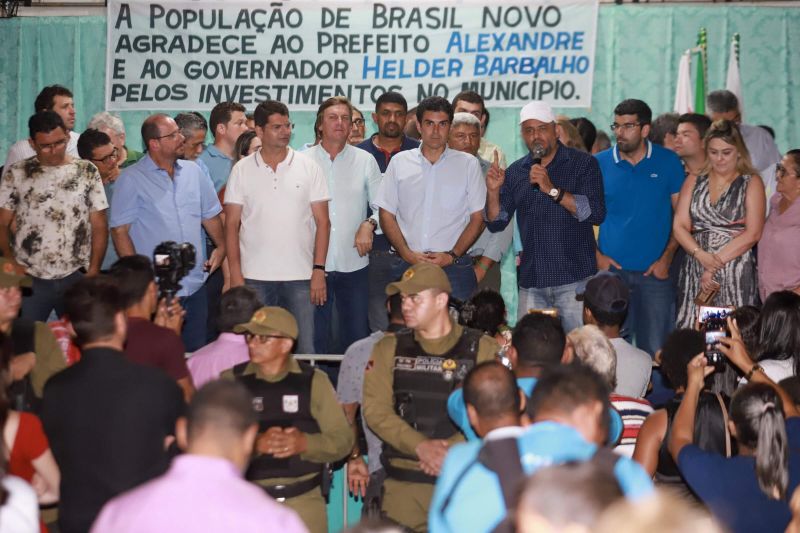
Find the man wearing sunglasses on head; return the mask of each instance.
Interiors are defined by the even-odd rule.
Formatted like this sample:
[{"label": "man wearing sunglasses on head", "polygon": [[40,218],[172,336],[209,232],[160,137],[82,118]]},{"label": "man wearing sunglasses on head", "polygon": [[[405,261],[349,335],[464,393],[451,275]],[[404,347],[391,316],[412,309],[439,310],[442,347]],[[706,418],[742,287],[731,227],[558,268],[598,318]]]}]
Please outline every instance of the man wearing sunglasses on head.
[{"label": "man wearing sunglasses on head", "polygon": [[298,335],[298,325],[293,315],[281,307],[262,307],[254,313],[250,321],[234,327],[234,333],[245,333],[250,361],[237,365],[222,374],[222,379],[234,379],[245,385],[253,396],[253,406],[259,419],[259,431],[252,460],[245,477],[260,486],[271,496],[297,512],[311,533],[324,533],[328,531],[324,494],[325,486],[325,463],[339,460],[350,452],[354,443],[353,433],[338,402],[333,388],[325,373],[295,359],[292,354]]}]

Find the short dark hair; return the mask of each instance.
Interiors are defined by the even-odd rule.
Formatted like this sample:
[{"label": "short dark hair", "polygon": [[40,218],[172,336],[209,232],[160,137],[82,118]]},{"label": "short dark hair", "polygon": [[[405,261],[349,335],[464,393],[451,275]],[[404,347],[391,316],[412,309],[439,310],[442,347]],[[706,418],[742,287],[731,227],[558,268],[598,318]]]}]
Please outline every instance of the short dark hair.
[{"label": "short dark hair", "polygon": [[453,108],[455,108],[458,101],[462,100],[469,103],[481,105],[482,113],[486,112],[485,111],[485,105],[484,100],[480,94],[474,91],[468,90],[459,93],[453,98],[452,103]]},{"label": "short dark hair", "polygon": [[578,363],[573,363],[568,365],[558,365],[545,369],[538,381],[529,399],[529,412],[537,414],[548,412],[570,414],[577,408],[595,402],[600,402],[602,407],[600,424],[603,432],[607,432],[610,420],[609,412],[610,408],[609,396],[611,391],[605,380],[596,371],[585,365]]},{"label": "short dark hair", "polygon": [[474,295],[462,306],[459,317],[459,322],[463,325],[482,331],[486,334],[492,336],[496,335],[500,326],[505,323],[505,316],[506,310],[504,301],[501,295],[496,291],[489,289],[483,289]]},{"label": "short dark hair", "polygon": [[416,109],[416,119],[421,123],[425,112],[442,112],[448,114],[448,120],[452,123],[454,112],[453,107],[447,99],[439,96],[432,96],[427,98],[426,98],[419,103]]},{"label": "short dark hair", "polygon": [[665,113],[658,116],[652,123],[650,132],[648,138],[650,141],[659,145],[663,146],[667,135],[668,134],[676,135],[679,116],[677,113]]},{"label": "short dark hair", "polygon": [[31,140],[35,138],[36,133],[49,133],[54,130],[60,128],[66,131],[66,127],[60,115],[52,111],[42,111],[36,113],[30,117],[28,122],[29,134]]},{"label": "short dark hair", "polygon": [[648,104],[641,100],[635,99],[626,99],[619,103],[614,110],[614,115],[637,115],[637,121],[642,125],[649,125],[652,120],[652,111]]},{"label": "short dark hair", "polygon": [[117,282],[124,307],[126,309],[140,302],[144,297],[150,284],[155,280],[155,276],[151,260],[147,257],[143,255],[133,255],[119,258],[110,268],[109,273]]},{"label": "short dark hair", "polygon": [[158,123],[158,118],[163,117],[168,117],[168,115],[161,113],[155,114],[148,117],[143,121],[141,128],[141,133],[144,150],[148,152],[149,146],[149,140],[157,140],[161,134]]},{"label": "short dark hair", "polygon": [[65,313],[76,334],[76,342],[79,347],[110,337],[116,330],[115,318],[117,314],[125,309],[117,283],[106,275],[82,278],[67,290],[64,297]]},{"label": "short dark hair", "polygon": [[540,313],[529,313],[520,319],[513,330],[511,343],[517,352],[519,365],[525,367],[534,367],[539,366],[543,367],[559,365],[561,361],[566,341],[566,336],[561,322],[558,318]]},{"label": "short dark hair", "polygon": [[276,114],[289,117],[289,111],[286,105],[281,102],[273,100],[266,100],[266,101],[259,103],[254,112],[254,121],[255,125],[262,128],[267,124],[269,116]]},{"label": "short dark hair", "polygon": [[497,361],[486,361],[474,367],[466,376],[463,383],[463,396],[465,404],[473,406],[480,417],[490,420],[509,415],[514,416],[519,414],[521,403],[515,376],[513,372]]},{"label": "short dark hair", "polygon": [[627,316],[629,306],[627,305],[620,311],[610,311],[602,310],[593,305],[589,299],[584,299],[584,305],[592,314],[597,323],[601,326],[606,326],[610,327],[617,326],[622,326]]},{"label": "short dark hair", "polygon": [[717,113],[724,113],[732,111],[739,111],[739,106],[738,99],[734,93],[728,90],[722,89],[724,90],[716,90],[709,93],[706,98],[706,102],[710,112]]},{"label": "short dark hair", "polygon": [[661,359],[660,368],[674,390],[688,385],[687,366],[693,357],[705,350],[705,343],[704,334],[694,329],[676,329],[668,335],[661,349]]},{"label": "short dark hair", "polygon": [[488,128],[489,123],[491,117],[489,109],[484,106],[483,115],[483,124],[484,128]]},{"label": "short dark hair", "polygon": [[182,135],[187,138],[195,131],[201,131],[208,132],[208,123],[202,115],[196,112],[188,112],[186,113],[180,113],[175,116],[174,119],[177,125],[180,129]]},{"label": "short dark hair", "polygon": [[519,499],[517,510],[517,518],[523,518],[526,513],[534,514],[543,518],[555,528],[561,529],[573,524],[580,524],[589,527],[595,524],[601,515],[609,506],[623,498],[621,487],[610,469],[602,467],[600,461],[588,460],[568,463],[541,468],[532,474],[524,484]]},{"label": "short dark hair", "polygon": [[212,136],[216,136],[216,129],[219,124],[226,124],[231,120],[232,112],[240,112],[245,113],[246,109],[241,103],[227,101],[229,102],[221,102],[214,106],[210,114],[209,121],[209,125]]},{"label": "short dark hair", "polygon": [[774,141],[776,135],[775,132],[774,128],[768,125],[762,124],[757,127],[761,128],[767,132],[771,137]]},{"label": "short dark hair", "polygon": [[586,150],[591,153],[592,148],[595,142],[597,135],[597,130],[592,121],[585,117],[578,117],[569,120],[576,128],[584,143]]},{"label": "short dark hair", "polygon": [[56,96],[61,96],[73,98],[72,91],[58,84],[44,87],[37,96],[34,103],[34,110],[37,114],[39,112],[52,110]]},{"label": "short dark hair", "polygon": [[233,332],[233,329],[236,325],[249,322],[254,313],[263,305],[259,298],[257,293],[251,288],[243,286],[233,288],[222,294],[219,304],[219,315],[217,319],[217,325],[220,332]]},{"label": "short dark hair", "polygon": [[96,129],[89,128],[80,135],[77,145],[78,153],[81,159],[92,160],[93,150],[99,147],[105,146],[112,143],[111,139],[107,134]]},{"label": "short dark hair", "polygon": [[235,381],[225,380],[215,380],[206,384],[195,393],[188,408],[187,415],[187,435],[190,442],[198,436],[207,431],[227,433],[239,436],[257,423],[258,419],[252,403],[252,396],[245,386]]},{"label": "short dark hair", "polygon": [[408,105],[406,100],[402,94],[398,92],[392,91],[388,91],[379,96],[376,101],[375,108],[375,112],[378,112],[381,106],[385,104],[394,104],[399,105],[403,107],[404,112],[408,113]]},{"label": "short dark hair", "polygon": [[712,123],[711,119],[705,115],[697,113],[686,113],[678,116],[678,125],[685,123],[692,124],[698,132],[701,139],[703,138],[710,127]]}]

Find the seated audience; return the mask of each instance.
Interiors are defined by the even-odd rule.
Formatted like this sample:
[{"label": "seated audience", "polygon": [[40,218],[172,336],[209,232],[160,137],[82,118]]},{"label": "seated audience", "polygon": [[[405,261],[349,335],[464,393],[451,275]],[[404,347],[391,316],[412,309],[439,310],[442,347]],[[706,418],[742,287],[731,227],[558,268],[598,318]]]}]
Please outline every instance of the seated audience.
[{"label": "seated audience", "polygon": [[130,361],[159,369],[174,379],[181,388],[187,401],[191,398],[194,388],[186,362],[183,342],[176,332],[181,329],[178,323],[173,330],[152,320],[161,306],[159,321],[163,323],[164,311],[168,316],[167,321],[180,321],[182,310],[175,299],[167,310],[166,301],[158,302],[158,290],[151,261],[143,255],[132,255],[121,258],[111,267],[110,274],[117,283],[127,318],[127,327],[125,347],[125,355]]},{"label": "seated audience", "polygon": [[199,388],[208,382],[219,378],[222,372],[236,365],[249,360],[247,343],[243,334],[234,333],[234,326],[247,322],[261,305],[256,292],[247,287],[241,286],[231,289],[222,295],[220,302],[220,310],[218,316],[218,328],[221,333],[216,340],[194,352],[186,363],[191,374],[195,387]]},{"label": "seated audience", "polygon": [[615,393],[636,398],[644,397],[647,392],[652,370],[652,360],[648,353],[633,346],[621,336],[621,328],[627,316],[630,292],[622,279],[617,275],[608,271],[601,271],[588,281],[582,295],[584,304],[583,311],[583,324],[596,325],[608,339],[615,350],[617,359]]},{"label": "seated audience", "polygon": [[527,479],[521,491],[515,513],[516,533],[589,533],[603,511],[616,502],[624,499],[619,485],[610,469],[603,468],[599,461],[587,461],[580,463],[569,463],[540,469]]},{"label": "seated audience", "polygon": [[80,361],[50,379],[45,388],[41,418],[61,473],[58,525],[61,533],[82,533],[88,530],[102,507],[111,498],[163,473],[170,464],[166,446],[171,441],[176,421],[185,407],[179,387],[163,372],[127,361],[123,352],[127,326],[122,295],[113,280],[103,276],[82,279],[69,289],[65,297],[65,307],[83,355]]},{"label": "seated audience", "polygon": [[800,149],[794,149],[787,152],[776,168],[776,192],[769,200],[768,216],[758,246],[758,278],[760,295],[763,302],[773,291],[786,290],[800,293],[800,247],[796,245],[800,240],[800,204],[797,200],[800,196]]},{"label": "seated audience", "polygon": [[[574,330],[567,335],[568,350],[572,351],[576,360],[595,370],[605,381],[612,391],[616,385],[616,369],[617,363],[615,350],[603,333],[595,326],[588,325]],[[627,457],[632,457],[639,431],[646,417],[653,412],[652,406],[644,399],[631,397],[616,393],[612,393],[609,398],[612,406],[620,415],[622,419],[623,429],[620,440],[616,444],[615,451]]]},{"label": "seated audience", "polygon": [[698,400],[702,390],[705,377],[713,371],[713,367],[707,365],[705,355],[700,353],[687,364],[687,386],[683,399],[674,419],[669,442],[669,450],[687,484],[714,515],[734,533],[784,531],[792,516],[786,500],[800,482],[800,423],[799,412],[789,396],[768,377],[759,364],[754,364],[747,353],[733,320],[728,320],[731,336],[720,340],[720,349],[731,362],[744,373],[749,383],[737,391],[731,401],[730,411],[731,431],[738,444],[739,456],[729,458],[703,450],[694,442],[694,430]]},{"label": "seated audience", "polygon": [[245,387],[233,382],[215,381],[200,389],[189,406],[186,418],[177,420],[176,437],[185,454],[176,457],[165,474],[115,498],[106,504],[92,528],[92,533],[158,533],[166,531],[218,532],[227,531],[239,533],[273,531],[284,533],[306,533],[306,529],[296,514],[273,500],[257,486],[245,481],[242,474],[249,462],[258,430],[257,415],[253,408],[253,399]]},{"label": "seated audience", "polygon": [[[429,521],[431,533],[446,531],[491,531],[512,507],[504,495],[513,493],[514,484],[543,466],[573,461],[586,461],[595,457],[608,432],[609,389],[603,379],[584,365],[559,365],[546,370],[538,381],[530,400],[530,408],[535,414],[532,425],[523,431],[504,421],[517,416],[519,396],[515,381],[506,377],[486,384],[476,383],[476,387],[498,388],[497,393],[472,396],[466,390],[470,383],[465,384],[465,399],[479,403],[470,410],[471,422],[478,432],[487,434],[494,429],[496,438],[459,444],[450,448],[437,483],[430,509]],[[613,457],[613,472],[626,498],[638,499],[652,493],[652,483],[640,466],[626,457]],[[503,464],[497,465],[494,460],[488,461],[493,468],[487,467],[484,447],[496,440],[503,443],[492,445],[486,453]],[[518,474],[500,478],[496,472],[507,469]]]},{"label": "seated audience", "polygon": [[[676,392],[675,397],[668,402],[666,407],[653,412],[644,422],[639,433],[633,456],[634,460],[640,463],[650,475],[654,475],[656,483],[674,490],[682,496],[690,499],[694,499],[667,448],[674,418],[687,386],[687,364],[698,354],[704,352],[705,344],[703,333],[694,330],[682,329],[671,332],[661,351],[661,369]],[[726,425],[727,417],[727,398],[704,387],[699,399],[698,410],[694,427],[694,439],[703,450],[727,457],[731,456],[731,436]]]}]

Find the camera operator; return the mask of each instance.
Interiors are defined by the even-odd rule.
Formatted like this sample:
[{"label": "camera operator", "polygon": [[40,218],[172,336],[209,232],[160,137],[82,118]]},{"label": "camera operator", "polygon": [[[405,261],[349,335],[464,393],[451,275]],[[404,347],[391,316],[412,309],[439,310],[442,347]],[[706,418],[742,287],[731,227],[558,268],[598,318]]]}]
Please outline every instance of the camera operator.
[{"label": "camera operator", "polygon": [[173,299],[168,309],[165,299],[159,301],[153,268],[150,259],[141,255],[132,255],[120,259],[111,266],[110,274],[118,283],[128,323],[127,340],[125,346],[125,355],[131,361],[160,369],[174,379],[181,388],[188,403],[195,390],[184,358],[185,350],[183,342],[177,334],[180,330],[184,313],[177,299]]},{"label": "camera operator", "polygon": [[[163,241],[190,242],[197,251],[196,265],[183,281],[183,288],[178,294],[187,312],[182,337],[187,350],[194,351],[206,343],[207,295],[204,285],[206,278],[220,266],[225,257],[225,248],[220,214],[222,209],[211,181],[195,162],[180,159],[183,150],[184,138],[174,120],[162,113],[147,117],[142,126],[142,138],[148,154],[137,163],[124,169],[116,183],[112,204],[110,226],[115,247],[120,257],[141,253],[150,256],[157,245]],[[205,241],[200,227],[204,228],[217,247],[209,258],[205,257]]]}]

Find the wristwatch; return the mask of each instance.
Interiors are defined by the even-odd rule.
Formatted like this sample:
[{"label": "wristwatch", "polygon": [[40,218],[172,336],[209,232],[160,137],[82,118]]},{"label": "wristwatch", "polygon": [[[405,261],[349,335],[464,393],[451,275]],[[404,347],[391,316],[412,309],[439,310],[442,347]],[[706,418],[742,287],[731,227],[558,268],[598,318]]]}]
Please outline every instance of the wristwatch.
[{"label": "wristwatch", "polygon": [[555,201],[561,191],[559,189],[554,187],[548,192],[548,196]]},{"label": "wristwatch", "polygon": [[455,261],[460,257],[452,250],[450,250],[446,252],[445,253],[451,256],[453,263],[455,263]]}]

